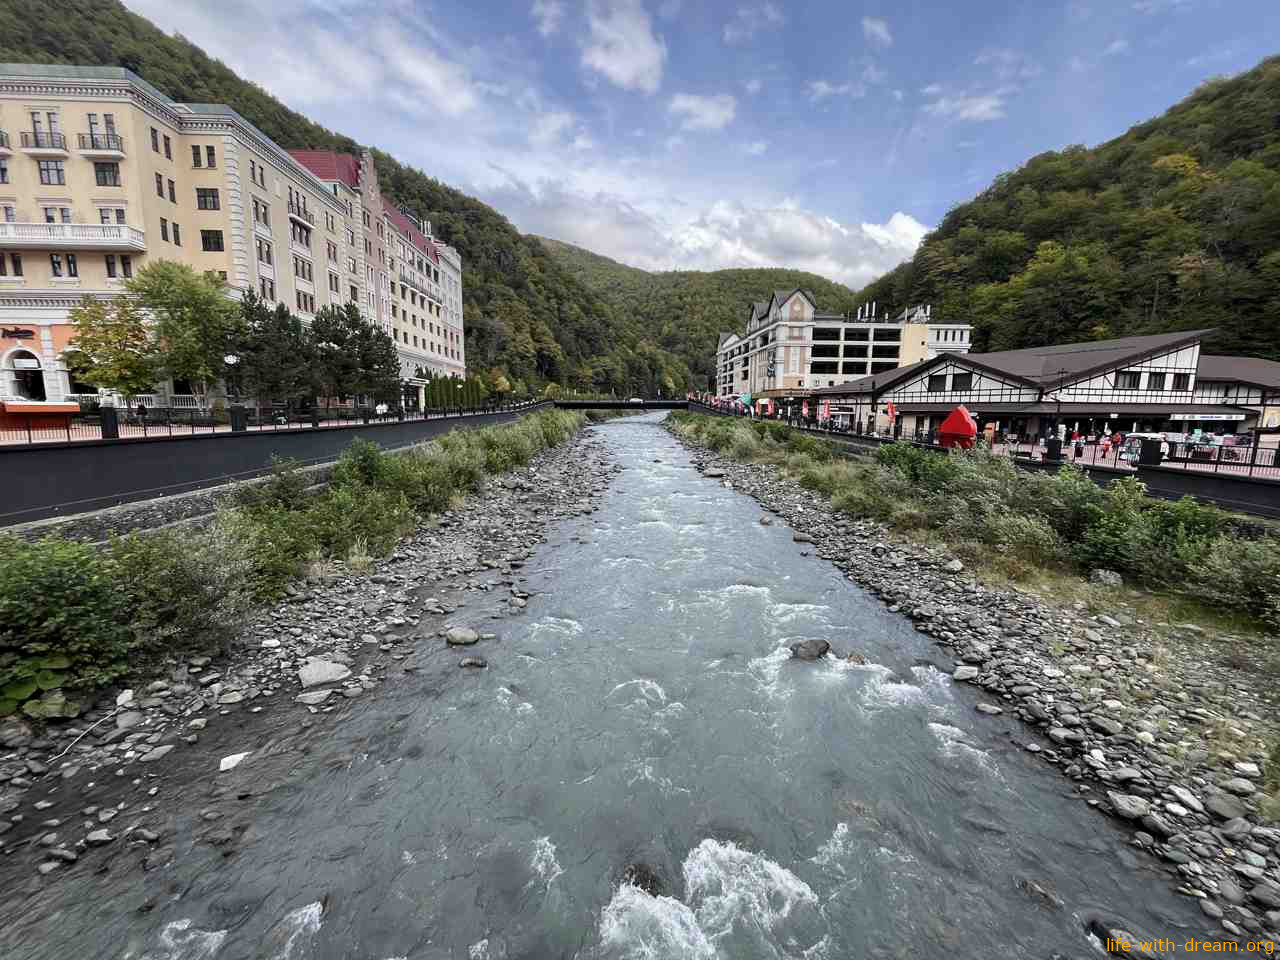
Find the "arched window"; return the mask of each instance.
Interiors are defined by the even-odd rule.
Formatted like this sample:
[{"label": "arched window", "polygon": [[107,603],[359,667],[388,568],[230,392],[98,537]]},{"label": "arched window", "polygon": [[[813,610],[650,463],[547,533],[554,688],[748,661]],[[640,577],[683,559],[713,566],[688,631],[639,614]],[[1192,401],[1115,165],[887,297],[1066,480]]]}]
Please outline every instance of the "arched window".
[{"label": "arched window", "polygon": [[5,373],[9,375],[5,379],[12,379],[12,391],[20,399],[42,401],[47,399],[41,363],[37,355],[28,350],[19,349],[11,352],[4,362]]}]

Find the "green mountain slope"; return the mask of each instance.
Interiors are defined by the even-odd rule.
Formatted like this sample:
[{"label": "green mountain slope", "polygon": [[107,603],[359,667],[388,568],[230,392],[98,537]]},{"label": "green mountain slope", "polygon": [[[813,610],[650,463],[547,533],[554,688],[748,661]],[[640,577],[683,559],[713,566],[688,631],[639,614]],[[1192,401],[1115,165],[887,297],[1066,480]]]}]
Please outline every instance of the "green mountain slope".
[{"label": "green mountain slope", "polygon": [[973,323],[977,348],[1005,349],[1067,341],[1214,326],[1221,331],[1207,346],[1214,351],[1280,359],[1280,57],[1272,57],[1244,75],[1207,82],[1165,114],[1095,148],[1073,147],[1036,156],[1016,171],[1001,176],[978,197],[951,210],[912,259],[870,285],[859,297],[894,304],[933,302],[936,316]]},{"label": "green mountain slope", "polygon": [[649,272],[631,267],[571,244],[547,238],[538,238],[556,260],[588,288],[606,300],[618,314],[639,321],[661,347],[679,356],[688,364],[696,384],[704,388],[714,368],[714,350],[720,331],[742,331],[751,301],[766,300],[776,290],[802,288],[812,292],[823,312],[848,312],[862,301],[851,289],[810,272],[777,268],[731,269],[707,272],[689,271]]},{"label": "green mountain slope", "polygon": [[[374,151],[383,192],[401,206],[432,222],[439,237],[457,248],[463,257],[468,364],[473,372],[501,372],[535,390],[547,380],[584,388],[651,393],[659,386],[672,391],[684,389],[689,374],[681,360],[652,343],[643,325],[614,311],[552,259],[536,239],[521,235],[504,217],[486,205],[380,152]],[[178,101],[227,103],[283,146],[356,151],[358,144],[293,112],[260,87],[248,82],[183,38],[169,36],[115,0],[70,0],[41,4],[21,0],[0,0],[0,61],[126,66]]]}]

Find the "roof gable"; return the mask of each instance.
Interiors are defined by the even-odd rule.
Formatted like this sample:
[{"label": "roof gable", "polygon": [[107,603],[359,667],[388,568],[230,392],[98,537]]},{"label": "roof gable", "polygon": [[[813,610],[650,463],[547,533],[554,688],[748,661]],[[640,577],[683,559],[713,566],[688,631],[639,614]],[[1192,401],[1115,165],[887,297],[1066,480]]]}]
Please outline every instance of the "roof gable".
[{"label": "roof gable", "polygon": [[1067,344],[967,355],[969,359],[994,371],[1021,378],[1048,387],[1058,387],[1109,369],[1125,365],[1155,355],[1167,352],[1202,339],[1214,331],[1210,328],[1189,331]]}]

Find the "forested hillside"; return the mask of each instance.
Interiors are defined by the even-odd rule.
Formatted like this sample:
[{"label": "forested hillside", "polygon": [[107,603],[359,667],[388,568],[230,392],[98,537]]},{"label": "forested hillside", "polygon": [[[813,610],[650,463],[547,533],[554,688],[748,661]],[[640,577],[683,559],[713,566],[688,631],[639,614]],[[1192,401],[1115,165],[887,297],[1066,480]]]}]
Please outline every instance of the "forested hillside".
[{"label": "forested hillside", "polygon": [[[620,315],[558,265],[535,238],[523,236],[498,212],[381,152],[374,153],[384,193],[419,216],[431,220],[440,238],[459,249],[464,261],[464,298],[468,363],[473,372],[504,372],[512,382],[536,390],[546,381],[629,393],[684,389],[688,375],[684,362],[653,344],[643,323],[628,315]],[[115,0],[65,0],[41,4],[18,0],[0,0],[0,62],[35,62],[126,66],[178,101],[227,103],[283,146],[355,151],[358,144],[289,109],[260,87],[246,81],[183,38],[169,36]]]},{"label": "forested hillside", "polygon": [[1210,81],[1164,114],[1095,149],[1076,147],[1037,156],[1018,170],[1001,176],[976,199],[953,208],[912,259],[870,285],[859,297],[887,303],[933,302],[936,315],[949,321],[966,320],[978,328],[977,347],[996,349],[1212,326],[1222,331],[1207,346],[1215,352],[1251,354],[1280,360],[1280,56],[1238,77]]},{"label": "forested hillside", "polygon": [[708,272],[684,271],[650,272],[634,268],[576,246],[543,237],[540,242],[582,283],[605,299],[619,314],[640,322],[661,347],[684,359],[694,374],[695,384],[705,385],[714,368],[713,353],[720,331],[742,331],[751,301],[766,300],[776,290],[802,288],[813,292],[822,312],[849,312],[862,300],[852,290],[820,276],[802,271],[777,268],[730,269]]}]

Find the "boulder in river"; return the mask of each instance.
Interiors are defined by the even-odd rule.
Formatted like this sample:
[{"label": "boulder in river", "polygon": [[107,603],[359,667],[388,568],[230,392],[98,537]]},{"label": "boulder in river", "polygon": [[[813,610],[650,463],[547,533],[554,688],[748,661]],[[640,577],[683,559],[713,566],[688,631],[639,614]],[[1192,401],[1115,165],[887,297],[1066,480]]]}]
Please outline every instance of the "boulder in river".
[{"label": "boulder in river", "polygon": [[448,630],[446,634],[446,640],[449,645],[456,646],[466,646],[473,645],[478,642],[479,638],[477,631],[464,627],[453,627]]},{"label": "boulder in river", "polygon": [[638,888],[651,896],[659,896],[664,894],[664,885],[657,871],[645,863],[632,863],[627,865],[623,872],[622,882]]},{"label": "boulder in river", "polygon": [[350,676],[351,672],[347,666],[319,657],[308,657],[305,665],[298,671],[298,677],[304,689],[319,685],[339,682]]},{"label": "boulder in river", "polygon": [[816,661],[826,656],[830,649],[830,643],[824,640],[806,640],[791,645],[790,648],[793,658],[808,661]]}]

